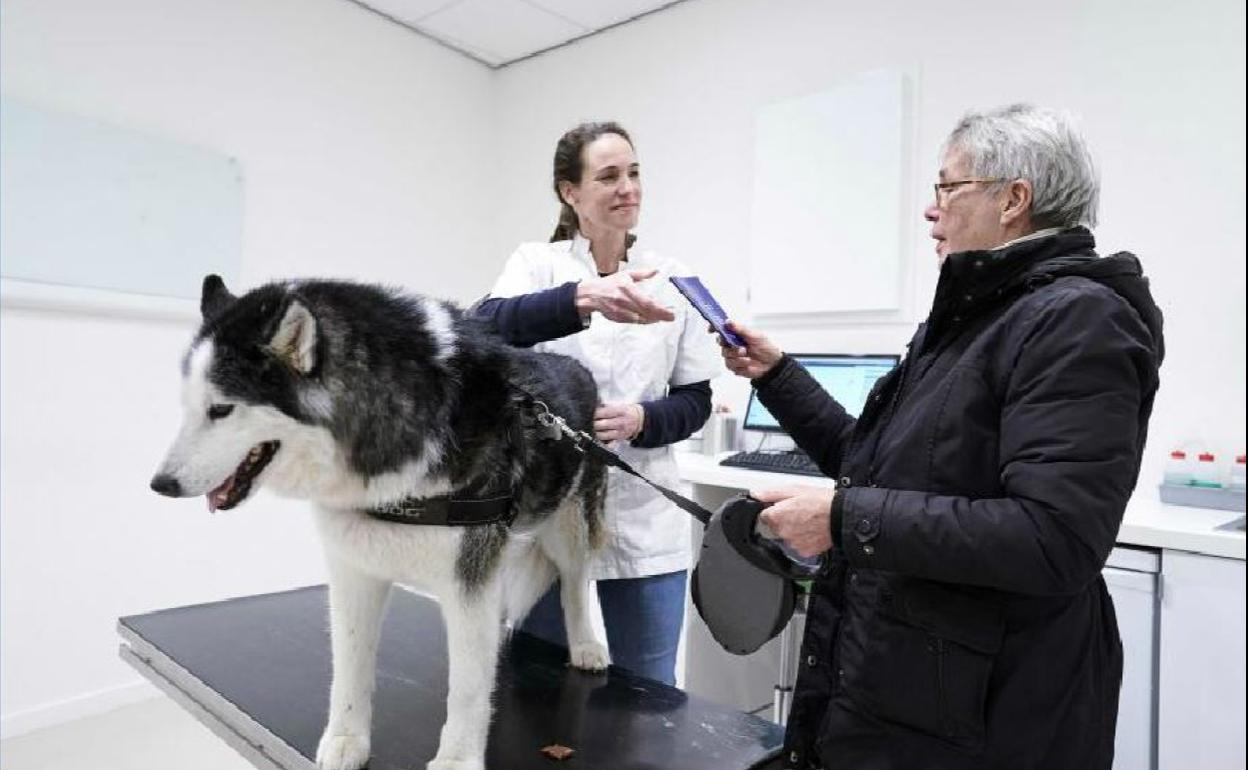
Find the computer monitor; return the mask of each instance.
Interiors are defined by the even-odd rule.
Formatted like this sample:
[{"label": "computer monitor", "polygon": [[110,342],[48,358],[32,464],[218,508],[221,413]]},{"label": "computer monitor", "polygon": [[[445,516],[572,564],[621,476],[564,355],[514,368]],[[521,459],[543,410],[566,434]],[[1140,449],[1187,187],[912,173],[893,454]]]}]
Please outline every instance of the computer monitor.
[{"label": "computer monitor", "polygon": [[[898,355],[859,355],[804,354],[791,356],[817,380],[820,385],[842,405],[851,416],[858,417],[875,382],[896,366],[899,360]],[[752,389],[743,424],[745,430],[783,432],[776,419],[762,404]]]}]

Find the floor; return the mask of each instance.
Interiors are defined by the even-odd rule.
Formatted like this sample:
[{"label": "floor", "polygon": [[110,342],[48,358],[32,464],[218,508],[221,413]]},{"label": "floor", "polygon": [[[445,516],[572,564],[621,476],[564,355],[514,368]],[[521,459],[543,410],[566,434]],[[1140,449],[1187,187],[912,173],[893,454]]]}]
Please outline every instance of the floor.
[{"label": "floor", "polygon": [[0,766],[5,770],[254,770],[250,764],[208,729],[168,698],[159,697],[109,712],[18,736],[0,742]]}]

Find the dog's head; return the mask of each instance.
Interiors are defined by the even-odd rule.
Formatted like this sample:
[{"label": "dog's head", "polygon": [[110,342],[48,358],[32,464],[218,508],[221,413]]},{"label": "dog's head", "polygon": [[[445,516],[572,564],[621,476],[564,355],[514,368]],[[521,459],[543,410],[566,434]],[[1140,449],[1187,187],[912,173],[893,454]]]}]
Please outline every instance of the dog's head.
[{"label": "dog's head", "polygon": [[206,495],[209,510],[228,509],[239,505],[262,480],[278,472],[283,464],[283,445],[296,444],[318,428],[329,408],[324,389],[316,381],[323,343],[317,319],[295,285],[269,284],[236,299],[218,276],[210,275],[204,279],[201,300],[202,324],[182,362],[184,415],[182,427],[150,486],[155,491],[174,498]]}]

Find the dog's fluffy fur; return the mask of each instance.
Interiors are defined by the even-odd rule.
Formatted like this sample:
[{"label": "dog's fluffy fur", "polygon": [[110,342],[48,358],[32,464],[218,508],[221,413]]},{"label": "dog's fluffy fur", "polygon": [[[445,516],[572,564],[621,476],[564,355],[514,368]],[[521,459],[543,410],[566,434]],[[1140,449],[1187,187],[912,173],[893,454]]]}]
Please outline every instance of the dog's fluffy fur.
[{"label": "dog's fluffy fur", "polygon": [[[607,652],[595,639],[586,605],[588,557],[601,541],[605,470],[535,424],[515,385],[540,399],[576,429],[591,431],[597,392],[589,372],[570,358],[509,348],[477,321],[449,303],[372,286],[330,281],[275,282],[234,298],[215,275],[204,280],[201,326],[183,361],[184,424],[151,486],[165,495],[186,497],[207,494],[210,509],[233,508],[260,484],[280,494],[313,501],[328,563],[333,676],[328,723],[318,748],[317,762],[323,769],[359,768],[368,760],[375,657],[381,618],[392,583],[406,584],[438,597],[447,627],[449,670],[448,714],[430,770],[479,770],[483,768],[498,645],[503,624],[518,621],[558,575],[573,666],[594,670],[607,666]],[[362,511],[410,497],[489,495],[500,490],[514,495],[512,525],[422,526],[380,521]]]}]

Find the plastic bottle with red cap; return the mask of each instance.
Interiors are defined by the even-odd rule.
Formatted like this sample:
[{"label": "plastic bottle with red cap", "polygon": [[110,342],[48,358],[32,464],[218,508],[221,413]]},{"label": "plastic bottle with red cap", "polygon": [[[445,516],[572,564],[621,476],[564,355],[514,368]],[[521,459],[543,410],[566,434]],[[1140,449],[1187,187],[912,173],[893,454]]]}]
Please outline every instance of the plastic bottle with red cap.
[{"label": "plastic bottle with red cap", "polygon": [[1236,458],[1231,468],[1229,488],[1240,493],[1246,492],[1245,482],[1246,455],[1241,453]]},{"label": "plastic bottle with red cap", "polygon": [[1176,449],[1171,451],[1163,473],[1163,483],[1172,486],[1190,486],[1193,481],[1192,464],[1184,450]]},{"label": "plastic bottle with red cap", "polygon": [[1192,486],[1204,488],[1219,488],[1223,486],[1216,461],[1216,456],[1211,452],[1205,451],[1197,454],[1197,461],[1193,473]]}]

